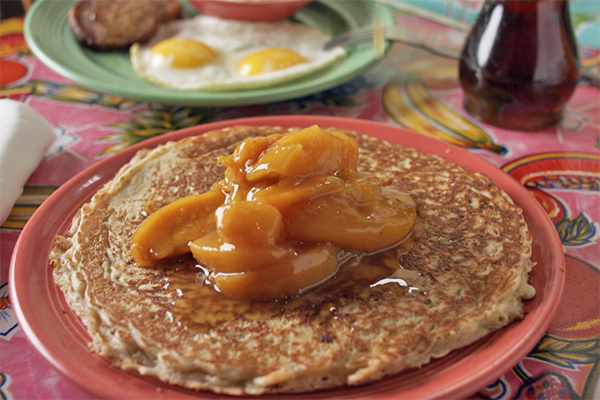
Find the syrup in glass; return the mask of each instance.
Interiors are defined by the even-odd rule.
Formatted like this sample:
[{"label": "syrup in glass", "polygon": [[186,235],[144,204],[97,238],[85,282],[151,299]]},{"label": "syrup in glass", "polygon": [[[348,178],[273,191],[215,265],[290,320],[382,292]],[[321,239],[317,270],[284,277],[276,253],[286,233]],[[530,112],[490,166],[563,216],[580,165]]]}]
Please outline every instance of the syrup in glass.
[{"label": "syrup in glass", "polygon": [[506,129],[531,131],[540,130],[557,123],[564,114],[565,106],[575,89],[579,74],[579,60],[576,41],[569,16],[569,0],[487,0],[484,5],[465,43],[459,65],[459,78],[465,94],[465,108],[472,115],[484,122]]}]

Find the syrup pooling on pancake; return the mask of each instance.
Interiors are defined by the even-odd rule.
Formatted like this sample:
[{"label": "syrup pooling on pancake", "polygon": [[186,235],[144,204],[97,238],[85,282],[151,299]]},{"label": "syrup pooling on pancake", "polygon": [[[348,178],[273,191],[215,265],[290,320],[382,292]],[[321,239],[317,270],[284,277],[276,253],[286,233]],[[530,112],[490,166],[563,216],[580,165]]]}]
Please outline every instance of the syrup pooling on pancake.
[{"label": "syrup pooling on pancake", "polygon": [[240,144],[232,155],[219,157],[219,162],[226,167],[224,179],[217,183],[209,193],[182,198],[151,214],[132,237],[132,254],[140,266],[191,251],[195,259],[210,272],[209,278],[221,292],[236,297],[263,300],[298,294],[331,278],[350,254],[360,257],[396,246],[408,237],[416,221],[416,211],[394,197],[383,196],[380,179],[357,173],[358,147],[354,140],[341,133],[324,131],[316,126],[295,132],[248,139]]},{"label": "syrup pooling on pancake", "polygon": [[233,90],[266,86],[298,78],[324,68],[345,55],[345,50],[339,47],[325,51],[322,46],[331,38],[317,29],[304,25],[287,21],[265,22],[253,22],[225,20],[205,15],[200,15],[192,19],[173,21],[161,26],[155,36],[147,43],[133,45],[130,50],[131,61],[134,71],[143,78],[156,84],[167,87],[186,90]]}]

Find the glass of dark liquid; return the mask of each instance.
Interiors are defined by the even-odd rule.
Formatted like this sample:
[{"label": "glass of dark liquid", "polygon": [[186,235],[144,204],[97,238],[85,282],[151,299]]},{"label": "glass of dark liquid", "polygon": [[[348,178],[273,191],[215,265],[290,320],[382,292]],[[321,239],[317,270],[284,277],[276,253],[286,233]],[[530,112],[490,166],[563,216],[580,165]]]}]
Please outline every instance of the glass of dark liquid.
[{"label": "glass of dark liquid", "polygon": [[465,108],[472,115],[486,123],[507,129],[531,131],[540,130],[557,123],[563,115],[566,103],[574,92],[578,79],[580,65],[576,41],[569,14],[569,0],[487,0],[473,26],[462,51],[459,66],[459,78],[465,94]]}]

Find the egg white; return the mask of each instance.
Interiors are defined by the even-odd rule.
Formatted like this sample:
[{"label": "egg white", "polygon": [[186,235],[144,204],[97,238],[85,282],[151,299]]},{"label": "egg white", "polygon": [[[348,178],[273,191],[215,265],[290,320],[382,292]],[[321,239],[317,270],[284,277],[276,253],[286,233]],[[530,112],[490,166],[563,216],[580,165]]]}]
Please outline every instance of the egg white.
[{"label": "egg white", "polygon": [[[192,19],[172,21],[161,26],[153,38],[143,45],[135,44],[130,48],[130,56],[133,69],[141,77],[160,86],[185,90],[198,90],[215,91],[248,89],[268,86],[304,76],[326,67],[345,55],[345,50],[341,47],[323,50],[324,44],[330,40],[330,36],[316,29],[292,21],[258,22],[225,20],[212,16],[200,15]],[[178,37],[195,39],[209,46],[219,54],[216,60],[203,66],[191,68],[175,68],[170,65],[170,59],[151,53],[152,47],[163,39]],[[240,75],[237,71],[237,64],[247,55],[263,49],[276,47],[292,49],[309,60],[304,63],[295,65],[284,69],[248,76]]]}]

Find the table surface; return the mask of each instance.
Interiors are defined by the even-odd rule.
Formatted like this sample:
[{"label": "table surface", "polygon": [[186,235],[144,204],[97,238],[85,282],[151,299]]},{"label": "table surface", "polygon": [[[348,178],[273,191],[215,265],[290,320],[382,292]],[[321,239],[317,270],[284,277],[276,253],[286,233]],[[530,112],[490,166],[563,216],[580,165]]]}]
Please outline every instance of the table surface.
[{"label": "table surface", "polygon": [[[397,43],[377,65],[363,75],[332,89],[290,101],[239,107],[188,107],[142,102],[91,91],[54,73],[31,54],[22,36],[23,18],[10,18],[0,24],[0,55],[3,62],[10,61],[26,67],[26,74],[11,82],[1,81],[0,98],[10,98],[30,105],[54,125],[60,137],[28,182],[10,217],[0,229],[0,399],[87,399],[91,397],[54,370],[32,346],[17,323],[8,292],[8,269],[13,248],[27,219],[54,190],[78,172],[105,157],[144,139],[196,124],[258,115],[305,114],[330,115],[375,121],[406,128],[460,145],[502,169],[526,186],[547,211],[559,234],[566,257],[566,287],[558,313],[540,342],[525,358],[495,382],[473,394],[471,398],[528,398],[530,388],[541,388],[548,398],[599,398],[600,350],[600,95],[598,87],[582,82],[569,102],[565,116],[558,126],[534,133],[504,130],[481,123],[470,117],[463,108],[463,95],[457,77],[457,62]],[[469,22],[477,13],[480,2],[451,1],[431,3],[435,12],[413,8],[415,1],[392,7],[398,23],[437,46],[460,48]],[[572,14],[580,41],[582,67],[598,76],[600,66],[600,52],[594,40],[599,14],[597,8]],[[402,92],[409,83],[422,85],[428,95],[408,108],[385,93]],[[448,109],[449,114],[432,122],[423,118],[431,101]],[[450,133],[458,118],[466,118],[469,126],[460,139]],[[583,2],[576,5],[583,7],[595,2]]]}]

